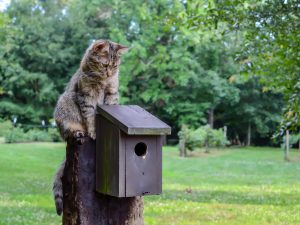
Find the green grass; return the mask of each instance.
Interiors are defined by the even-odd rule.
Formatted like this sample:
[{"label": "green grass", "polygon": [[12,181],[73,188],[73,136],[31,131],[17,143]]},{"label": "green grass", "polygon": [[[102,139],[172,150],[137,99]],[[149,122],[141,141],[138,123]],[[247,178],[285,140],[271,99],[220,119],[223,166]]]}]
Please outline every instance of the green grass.
[{"label": "green grass", "polygon": [[[174,224],[183,225],[188,224],[192,225],[203,224],[300,224],[300,168],[299,153],[295,151],[291,153],[292,162],[284,162],[282,151],[278,149],[266,148],[250,148],[221,150],[206,154],[199,152],[193,153],[193,157],[180,158],[176,149],[172,147],[166,147],[163,152],[163,194],[159,196],[151,196],[145,197],[145,224],[169,225]],[[26,225],[35,224],[60,224],[61,220],[55,213],[51,192],[52,177],[64,156],[64,144],[40,143],[29,143],[27,144],[0,144],[0,224]]]}]

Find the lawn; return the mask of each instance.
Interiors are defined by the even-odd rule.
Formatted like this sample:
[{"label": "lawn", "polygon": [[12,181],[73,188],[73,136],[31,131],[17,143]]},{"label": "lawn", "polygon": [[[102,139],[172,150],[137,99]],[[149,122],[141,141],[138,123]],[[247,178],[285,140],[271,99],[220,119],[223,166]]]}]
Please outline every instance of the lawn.
[{"label": "lawn", "polygon": [[[246,148],[221,150],[206,154],[199,152],[194,153],[193,157],[183,158],[178,157],[178,153],[175,147],[165,147],[163,153],[163,194],[159,196],[153,196],[145,197],[145,224],[169,225],[176,224],[180,225],[215,224],[300,224],[300,168],[299,153],[295,151],[291,154],[292,162],[287,163],[282,160],[283,156],[281,149],[263,148]],[[0,144],[0,224],[25,225],[60,224],[60,217],[56,216],[51,193],[51,182],[56,169],[64,155],[64,143],[31,143],[29,144]]]}]

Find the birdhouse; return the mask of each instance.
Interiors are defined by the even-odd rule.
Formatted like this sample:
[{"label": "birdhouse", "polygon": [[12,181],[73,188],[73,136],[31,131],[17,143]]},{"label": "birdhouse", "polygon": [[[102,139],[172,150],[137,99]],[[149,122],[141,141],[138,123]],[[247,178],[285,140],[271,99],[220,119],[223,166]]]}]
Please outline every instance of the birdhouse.
[{"label": "birdhouse", "polygon": [[171,133],[171,128],[166,124],[139,106],[127,105],[102,105],[97,107],[96,122],[96,190],[100,193],[118,197],[127,197],[147,195],[153,195],[160,194],[162,190],[162,147],[164,135]]}]

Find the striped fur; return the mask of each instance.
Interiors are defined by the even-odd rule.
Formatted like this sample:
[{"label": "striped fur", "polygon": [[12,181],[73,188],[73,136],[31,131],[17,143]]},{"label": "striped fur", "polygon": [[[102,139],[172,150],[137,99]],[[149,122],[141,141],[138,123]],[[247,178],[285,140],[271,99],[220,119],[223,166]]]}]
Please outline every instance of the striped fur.
[{"label": "striped fur", "polygon": [[[83,144],[83,137],[87,135],[93,139],[96,139],[95,126],[95,110],[97,105],[106,104],[118,104],[118,92],[119,80],[118,78],[120,62],[120,57],[128,48],[119,44],[106,40],[97,40],[87,49],[83,57],[79,68],[73,76],[67,86],[65,91],[60,97],[55,108],[54,117],[62,138],[66,141],[74,141],[80,144]],[[65,162],[63,161],[56,174],[54,179],[53,192],[57,213],[59,216],[63,211],[63,200],[62,179]]]}]

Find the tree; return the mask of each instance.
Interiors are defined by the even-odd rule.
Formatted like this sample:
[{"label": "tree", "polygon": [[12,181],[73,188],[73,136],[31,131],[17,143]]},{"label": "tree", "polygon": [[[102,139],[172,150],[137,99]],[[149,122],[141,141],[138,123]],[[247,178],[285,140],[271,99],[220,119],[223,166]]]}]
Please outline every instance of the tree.
[{"label": "tree", "polygon": [[[114,0],[109,2],[101,0],[94,1],[66,0],[43,1],[25,0],[13,0],[5,12],[1,14],[0,21],[3,25],[0,29],[0,38],[3,44],[0,49],[0,117],[9,118],[16,116],[20,122],[37,123],[42,120],[48,121],[52,116],[52,112],[58,96],[63,90],[66,84],[78,67],[83,53],[87,47],[93,40],[101,38],[108,38],[120,43],[129,45],[131,48],[121,64],[120,79],[121,104],[138,104],[172,125],[175,135],[183,123],[195,128],[208,122],[212,126],[219,127],[229,123],[225,121],[224,110],[231,111],[234,106],[238,106],[240,95],[240,88],[234,81],[239,78],[238,61],[244,66],[249,62],[251,66],[256,59],[251,59],[250,52],[241,53],[235,62],[234,57],[240,49],[242,41],[247,40],[244,31],[228,32],[231,24],[225,20],[225,10],[241,10],[245,7],[234,9],[226,5],[223,11],[216,15],[208,10],[221,6],[213,1],[208,6],[203,0],[203,7],[198,7],[201,2],[167,1],[149,1],[142,3],[137,0],[130,0],[126,1]],[[297,107],[297,95],[292,95],[290,106]],[[191,26],[178,26],[180,19]],[[296,118],[293,113],[295,109],[287,110],[291,118]],[[218,24],[217,29],[210,29],[212,24]],[[256,133],[254,124],[251,129]],[[256,49],[252,46],[249,51]],[[268,86],[264,90],[272,88]]]},{"label": "tree", "polygon": [[90,8],[87,10],[79,3],[72,5],[73,1],[66,1],[62,0],[48,1],[18,0],[20,1],[13,1],[5,12],[6,25],[1,31],[3,42],[4,44],[1,50],[2,59],[0,66],[0,73],[1,77],[0,84],[1,88],[0,101],[0,116],[6,118],[17,116],[19,122],[36,123],[42,120],[48,121],[52,116],[54,106],[59,95],[63,90],[69,79],[78,68],[81,58],[85,50],[92,41],[100,36],[105,37],[105,23],[91,20],[97,11]]},{"label": "tree", "polygon": [[125,59],[121,69],[121,93],[123,103],[140,105],[155,113],[164,120],[173,125],[176,134],[182,124],[188,124],[196,127],[202,124],[206,124],[208,111],[213,112],[221,101],[235,102],[238,98],[235,87],[228,82],[228,78],[236,72],[231,52],[226,47],[226,43],[217,42],[209,39],[209,36],[198,31],[179,30],[171,20],[184,9],[184,5],[179,1],[172,1],[148,2],[141,5],[133,1],[119,1],[115,9],[119,13],[113,14],[111,24],[114,24],[109,38],[122,42],[132,42],[132,47]]},{"label": "tree", "polygon": [[[3,60],[0,67],[2,94],[0,97],[0,111],[1,117],[10,117],[14,115],[19,117],[17,121],[33,121],[37,122],[43,119],[47,119],[52,114],[52,110],[47,106],[54,104],[58,96],[58,92],[55,88],[55,84],[48,74],[51,74],[54,78],[57,73],[51,65],[53,58],[59,48],[54,43],[49,45],[48,38],[54,35],[53,29],[49,28],[54,26],[53,21],[48,22],[42,17],[54,11],[39,4],[32,3],[34,1],[22,1],[20,2],[12,1],[10,6],[5,13],[9,20],[5,29],[7,33],[3,41],[4,47],[2,52]],[[44,29],[45,26],[50,29]]]},{"label": "tree", "polygon": [[189,81],[194,74],[198,64],[188,48],[194,45],[191,37],[179,31],[171,22],[170,17],[183,9],[180,1],[162,1],[158,2],[152,1],[137,5],[137,1],[131,1],[118,1],[116,9],[118,12],[112,19],[114,25],[110,34],[110,38],[120,42],[127,42],[132,43],[132,47],[123,63],[121,70],[121,102],[129,104],[138,104],[153,112],[161,118],[174,126],[178,129],[181,123],[199,123],[205,119],[205,112],[202,105],[195,101],[195,97],[190,92]]},{"label": "tree", "polygon": [[201,102],[207,107],[206,109],[208,113],[208,122],[212,129],[214,126],[214,113],[221,103],[231,107],[235,103],[239,101],[238,90],[230,81],[230,78],[236,75],[237,71],[237,65],[233,62],[232,53],[232,49],[226,48],[226,41],[222,42],[209,40],[207,41],[203,41],[199,46],[195,48],[193,55],[200,67],[196,74],[192,78],[189,83],[192,87],[192,91],[190,93],[195,96],[195,101]]},{"label": "tree", "polygon": [[239,60],[243,65],[243,70],[248,74],[259,75],[264,85],[273,91],[283,93],[285,97],[287,106],[284,111],[284,119],[282,125],[282,131],[288,128],[295,129],[300,126],[300,101],[299,52],[300,48],[298,35],[300,27],[299,12],[299,2],[296,0],[289,1],[279,0],[273,1],[269,0],[265,1],[250,0],[246,1],[237,0],[231,1],[217,1],[188,1],[186,10],[179,15],[188,26],[192,29],[217,29],[225,34],[229,31],[242,34],[243,38],[243,47],[239,56]]},{"label": "tree", "polygon": [[221,119],[216,122],[220,125],[226,125],[229,129],[229,135],[231,139],[235,139],[237,137],[247,145],[251,144],[252,139],[256,137],[257,144],[259,139],[267,137],[270,139],[280,122],[280,117],[283,104],[282,94],[275,94],[269,91],[265,90],[263,86],[259,82],[259,77],[251,77],[245,81],[240,79],[232,80],[239,90],[239,96],[240,98],[238,102],[229,107],[225,105],[220,106],[219,111],[217,112]]}]

